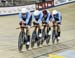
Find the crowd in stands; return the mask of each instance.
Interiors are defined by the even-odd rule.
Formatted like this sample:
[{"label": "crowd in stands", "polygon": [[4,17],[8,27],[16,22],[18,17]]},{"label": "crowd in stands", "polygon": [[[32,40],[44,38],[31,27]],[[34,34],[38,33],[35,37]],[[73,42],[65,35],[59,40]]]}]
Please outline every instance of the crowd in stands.
[{"label": "crowd in stands", "polygon": [[37,1],[33,0],[0,0],[0,7],[6,7],[10,6],[8,7],[13,6],[20,6],[33,4]]},{"label": "crowd in stands", "polygon": [[50,1],[48,0],[0,0],[0,7],[8,7],[15,6],[19,6],[28,5],[41,2]]}]

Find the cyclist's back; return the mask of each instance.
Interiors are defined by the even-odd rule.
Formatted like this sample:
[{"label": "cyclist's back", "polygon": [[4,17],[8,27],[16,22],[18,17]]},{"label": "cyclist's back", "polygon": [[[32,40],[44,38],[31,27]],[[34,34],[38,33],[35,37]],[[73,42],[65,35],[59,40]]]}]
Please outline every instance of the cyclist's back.
[{"label": "cyclist's back", "polygon": [[[19,20],[21,24],[21,22],[25,23],[26,25],[31,25],[31,21],[32,21],[32,16],[31,14],[30,11],[27,11],[27,12],[25,11],[26,12],[25,15],[23,15],[23,12],[21,12],[19,13]],[[22,10],[23,11],[23,10]]]},{"label": "cyclist's back", "polygon": [[61,23],[62,19],[62,16],[60,12],[58,10],[57,13],[54,9],[54,12],[56,12],[56,14],[54,13],[52,14],[53,20],[54,21],[58,21],[56,22]]},{"label": "cyclist's back", "polygon": [[33,17],[33,21],[39,24],[43,21],[42,20],[43,15],[41,11],[37,10],[35,12],[34,10]]},{"label": "cyclist's back", "polygon": [[47,10],[43,10],[42,13],[43,13],[43,17],[42,22],[49,23],[49,22],[51,19],[51,13]]}]

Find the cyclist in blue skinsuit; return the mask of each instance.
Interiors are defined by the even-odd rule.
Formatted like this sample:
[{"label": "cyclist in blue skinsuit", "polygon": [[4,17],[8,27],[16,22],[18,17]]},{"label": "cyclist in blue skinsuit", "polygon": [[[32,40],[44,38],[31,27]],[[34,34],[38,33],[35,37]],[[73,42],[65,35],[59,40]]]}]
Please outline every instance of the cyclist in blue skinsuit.
[{"label": "cyclist in blue skinsuit", "polygon": [[[49,29],[50,31],[51,28],[50,29],[51,25],[50,27],[52,17],[50,11],[49,11],[46,9],[42,11],[43,15],[42,24],[47,24]],[[51,30],[50,32],[49,30],[49,34],[51,34]]]},{"label": "cyclist in blue skinsuit", "polygon": [[52,13],[52,19],[53,17],[52,21],[56,23],[57,23],[58,35],[58,39],[60,39],[60,34],[61,30],[60,29],[62,20],[62,16],[60,12],[56,10],[53,10]]},{"label": "cyclist in blue skinsuit", "polygon": [[49,20],[50,22],[52,17],[49,11],[45,9],[45,10],[42,11],[43,15],[43,19],[42,22],[44,22],[48,24],[49,24]]},{"label": "cyclist in blue skinsuit", "polygon": [[41,11],[37,10],[36,9],[33,13],[33,21],[37,23],[37,24],[41,24],[43,15]]},{"label": "cyclist in blue skinsuit", "polygon": [[48,23],[50,28],[50,25],[52,17],[51,13],[47,10],[43,10],[43,12],[42,10],[43,16],[42,23],[44,21],[47,25]]},{"label": "cyclist in blue skinsuit", "polygon": [[26,30],[28,34],[28,38],[29,40],[27,41],[30,41],[30,36],[29,31],[32,19],[32,14],[31,16],[30,10],[29,12],[26,8],[22,8],[21,12],[19,14],[19,24],[21,28],[21,31],[24,31],[24,28],[21,27],[27,26],[28,28]]},{"label": "cyclist in blue skinsuit", "polygon": [[22,8],[21,12],[19,14],[19,22],[21,27],[23,23],[24,24],[25,24],[29,26],[31,25],[32,17],[31,12],[30,14],[30,10],[29,12],[26,8]]},{"label": "cyclist in blue skinsuit", "polygon": [[[41,27],[42,19],[43,15],[41,11],[37,10],[36,9],[33,13],[33,25],[39,25],[38,30],[39,34],[40,32],[39,36],[41,37],[42,36],[41,31]],[[37,28],[36,27],[36,29],[37,29]]]}]

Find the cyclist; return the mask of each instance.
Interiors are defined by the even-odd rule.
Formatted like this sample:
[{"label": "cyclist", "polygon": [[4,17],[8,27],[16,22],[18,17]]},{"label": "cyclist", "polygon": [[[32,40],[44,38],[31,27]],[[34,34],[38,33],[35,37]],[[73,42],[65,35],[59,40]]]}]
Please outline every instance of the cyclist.
[{"label": "cyclist", "polygon": [[46,9],[42,11],[43,15],[42,23],[48,24],[50,28],[51,17],[52,19],[51,13],[47,10]]},{"label": "cyclist", "polygon": [[[41,37],[42,36],[41,29],[42,18],[43,16],[42,12],[38,10],[35,10],[33,13],[33,25],[38,25],[38,33],[40,33],[39,36]],[[37,28],[34,29],[37,30]]]},{"label": "cyclist", "polygon": [[28,34],[27,38],[28,36],[27,42],[28,40],[27,44],[29,45],[30,41],[30,36],[29,31],[32,19],[32,14],[31,16],[30,10],[29,12],[26,8],[22,8],[21,12],[19,14],[19,24],[21,28],[22,33],[23,31],[24,33],[24,28],[22,28],[23,27],[27,26],[26,31],[27,36]]},{"label": "cyclist", "polygon": [[52,14],[53,19],[52,20],[54,25],[56,23],[57,24],[57,28],[58,36],[57,36],[59,41],[60,37],[60,34],[61,30],[60,29],[62,20],[62,16],[60,12],[56,10],[54,10],[53,9]]},{"label": "cyclist", "polygon": [[51,15],[49,11],[45,9],[46,10],[41,11],[43,12],[43,16],[44,20],[42,20],[46,23],[48,23],[50,21],[51,17]]},{"label": "cyclist", "polygon": [[[46,40],[47,45],[49,42],[48,38],[49,40],[50,38],[51,32],[51,28],[50,23],[51,25],[51,19],[52,17],[50,12],[46,9],[42,11],[43,15],[42,22],[43,29],[41,30],[43,30],[43,34],[44,40]],[[43,43],[42,42],[42,44],[43,44]]]}]

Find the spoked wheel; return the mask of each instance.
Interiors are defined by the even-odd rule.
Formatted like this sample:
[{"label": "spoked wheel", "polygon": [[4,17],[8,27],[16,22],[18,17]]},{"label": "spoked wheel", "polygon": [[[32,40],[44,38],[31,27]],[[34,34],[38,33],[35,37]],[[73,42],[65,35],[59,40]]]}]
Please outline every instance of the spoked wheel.
[{"label": "spoked wheel", "polygon": [[21,52],[24,42],[24,35],[25,33],[24,32],[20,32],[18,40],[18,50]]}]

